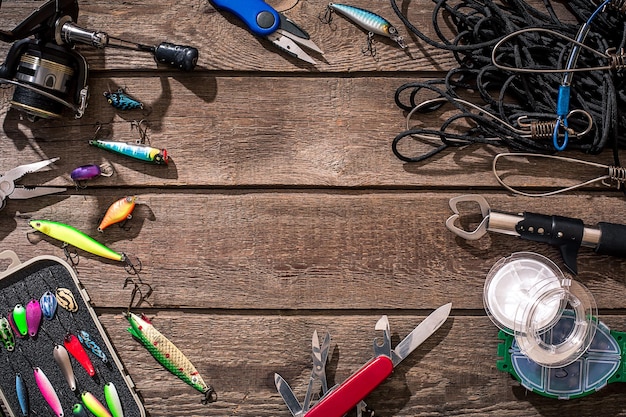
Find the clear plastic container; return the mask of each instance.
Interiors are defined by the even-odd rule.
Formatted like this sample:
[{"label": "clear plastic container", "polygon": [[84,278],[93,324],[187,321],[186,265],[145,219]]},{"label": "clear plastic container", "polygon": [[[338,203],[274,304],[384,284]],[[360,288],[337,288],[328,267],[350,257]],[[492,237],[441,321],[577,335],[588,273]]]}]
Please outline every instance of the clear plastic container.
[{"label": "clear plastic container", "polygon": [[[582,284],[565,277],[561,270],[550,260],[541,255],[528,252],[520,252],[500,260],[492,267],[487,276],[484,289],[484,303],[487,314],[497,327],[509,334],[514,335],[520,352],[538,365],[550,368],[562,367],[572,363],[582,356],[589,347],[595,334],[597,318],[597,308],[592,295]],[[556,326],[565,312],[574,318],[570,327]]]}]

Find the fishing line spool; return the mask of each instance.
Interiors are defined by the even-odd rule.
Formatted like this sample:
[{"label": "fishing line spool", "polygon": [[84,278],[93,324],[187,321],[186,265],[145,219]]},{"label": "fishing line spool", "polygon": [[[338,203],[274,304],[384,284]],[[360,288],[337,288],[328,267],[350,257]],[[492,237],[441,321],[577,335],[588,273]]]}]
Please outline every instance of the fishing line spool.
[{"label": "fishing line spool", "polygon": [[[552,261],[538,254],[527,252],[519,252],[497,262],[488,273],[484,287],[484,303],[486,311],[491,320],[504,332],[515,336],[515,340],[521,352],[536,364],[549,368],[563,367],[577,360],[587,351],[593,339],[597,326],[597,307],[594,299],[588,289],[578,282],[564,276],[562,272]],[[566,325],[562,319],[565,316],[572,316],[574,320],[568,320]]]}]

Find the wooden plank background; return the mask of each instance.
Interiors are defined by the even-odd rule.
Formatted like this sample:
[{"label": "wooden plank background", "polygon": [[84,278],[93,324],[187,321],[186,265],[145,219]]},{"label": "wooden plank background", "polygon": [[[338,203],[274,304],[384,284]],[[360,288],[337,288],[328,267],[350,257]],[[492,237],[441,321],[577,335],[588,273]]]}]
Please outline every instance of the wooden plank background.
[{"label": "wooden plank background", "polygon": [[[100,239],[113,249],[137,255],[143,262],[142,280],[151,284],[155,292],[141,310],[184,351],[219,394],[219,402],[201,406],[199,394],[162,368],[127,332],[123,316],[131,291],[123,286],[126,274],[120,266],[83,253],[76,269],[103,323],[145,402],[149,416],[289,416],[289,412],[273,386],[273,373],[280,372],[302,398],[310,370],[310,337],[314,330],[331,332],[333,343],[328,366],[329,384],[340,383],[371,357],[375,321],[387,313],[396,343],[437,306],[453,302],[452,317],[366,399],[378,416],[487,416],[626,415],[625,387],[616,383],[591,396],[573,401],[550,400],[528,392],[496,368],[497,330],[483,311],[482,292],[485,276],[497,260],[519,250],[545,254],[563,267],[556,249],[494,234],[472,243],[461,240],[445,229],[449,198],[466,193],[483,193],[494,209],[513,212],[529,211],[578,217],[591,226],[600,221],[623,222],[623,194],[600,186],[544,200],[509,195],[490,174],[492,157],[503,149],[475,146],[447,151],[423,164],[404,164],[391,153],[391,139],[405,128],[404,114],[393,102],[394,91],[405,82],[438,78],[456,63],[451,56],[408,35],[387,2],[351,1],[386,17],[399,27],[411,47],[406,54],[392,42],[377,38],[378,60],[360,54],[367,34],[340,17],[330,27],[317,20],[327,3],[319,0],[268,1],[306,29],[325,53],[316,66],[300,63],[250,34],[233,16],[218,12],[205,0],[152,1],[80,1],[79,25],[150,45],[166,40],[199,47],[200,59],[196,71],[185,74],[156,66],[150,56],[117,50],[77,47],[90,63],[91,100],[84,118],[30,122],[8,106],[12,89],[1,89],[0,170],[58,156],[54,169],[24,177],[23,184],[68,186],[66,193],[23,201],[11,201],[0,213],[0,249],[13,249],[23,261],[43,254],[64,257],[58,241],[29,238],[28,219],[43,218],[68,223]],[[623,301],[626,278],[626,262],[581,249],[578,279],[594,293],[603,321],[613,329],[626,331],[626,312]],[[99,122],[111,140],[136,141],[129,122],[143,118],[148,122],[151,145],[167,148],[173,162],[167,167],[152,166],[117,157],[86,145]],[[599,174],[593,170],[529,164],[512,181],[521,186],[545,187],[558,172],[569,182]],[[97,235],[97,220],[112,202],[126,195],[139,196],[130,230],[113,227]],[[86,189],[75,189],[68,174],[78,165],[106,162],[114,167],[115,175],[91,181]],[[100,93],[122,87],[149,105],[151,112],[119,112],[108,105]],[[40,2],[3,1],[0,16],[3,30],[14,27]],[[410,19],[429,35],[432,4],[424,0],[404,3]],[[607,152],[588,160],[611,164],[611,155]],[[9,45],[1,44],[0,56],[5,57]]]}]

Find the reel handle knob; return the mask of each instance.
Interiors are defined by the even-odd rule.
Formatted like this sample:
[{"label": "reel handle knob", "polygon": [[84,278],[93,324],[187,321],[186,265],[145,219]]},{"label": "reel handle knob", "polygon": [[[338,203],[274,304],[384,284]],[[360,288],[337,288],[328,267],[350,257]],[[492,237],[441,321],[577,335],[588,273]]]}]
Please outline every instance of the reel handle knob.
[{"label": "reel handle knob", "polygon": [[196,65],[198,57],[198,50],[194,47],[182,45],[178,45],[166,42],[162,42],[154,49],[154,56],[157,62],[173,66],[185,71],[190,71],[194,69]]}]

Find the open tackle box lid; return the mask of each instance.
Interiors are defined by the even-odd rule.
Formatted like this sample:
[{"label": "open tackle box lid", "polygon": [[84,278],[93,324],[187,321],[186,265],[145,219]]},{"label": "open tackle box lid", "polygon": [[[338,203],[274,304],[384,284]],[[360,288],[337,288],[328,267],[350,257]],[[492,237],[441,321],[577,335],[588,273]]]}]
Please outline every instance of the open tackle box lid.
[{"label": "open tackle box lid", "polygon": [[[25,383],[30,415],[56,415],[45,400],[35,381],[34,368],[40,368],[50,381],[60,401],[65,416],[71,416],[74,404],[81,404],[81,393],[90,392],[103,406],[107,407],[104,391],[105,385],[112,383],[117,391],[125,417],[145,417],[146,413],[141,400],[135,389],[135,385],[125,369],[90,303],[90,298],[69,264],[55,256],[39,256],[22,263],[13,251],[2,251],[0,255],[0,260],[9,260],[10,264],[5,272],[0,272],[0,318],[10,316],[15,305],[20,304],[25,307],[32,299],[38,300],[47,290],[54,294],[59,287],[69,290],[76,302],[78,310],[71,312],[59,305],[53,318],[49,320],[42,318],[37,334],[32,336],[15,337],[15,348],[10,351],[0,344],[0,365],[4,371],[0,373],[0,396],[10,416],[14,417],[23,415],[16,389],[16,374],[20,374]],[[54,345],[63,345],[64,339],[69,332],[77,336],[82,331],[87,332],[91,340],[99,347],[106,358],[106,362],[87,347],[84,347],[97,373],[91,377],[76,359],[70,355],[72,367],[76,382],[76,388],[73,392],[53,356]]]}]

